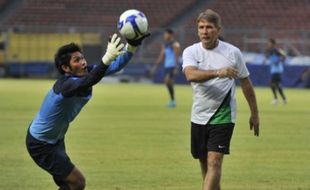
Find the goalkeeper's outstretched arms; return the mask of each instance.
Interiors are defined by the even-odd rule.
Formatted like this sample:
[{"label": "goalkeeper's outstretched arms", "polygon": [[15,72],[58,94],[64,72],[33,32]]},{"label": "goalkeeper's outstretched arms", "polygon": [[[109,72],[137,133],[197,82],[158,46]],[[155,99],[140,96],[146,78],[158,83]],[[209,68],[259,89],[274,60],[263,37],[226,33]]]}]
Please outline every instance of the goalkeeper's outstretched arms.
[{"label": "goalkeeper's outstretched arms", "polygon": [[107,70],[106,69],[105,76],[111,75],[123,69],[128,63],[137,49],[142,43],[142,41],[146,38],[150,36],[150,33],[148,33],[146,34],[140,38],[135,40],[132,40],[126,39],[127,41],[126,47],[124,49],[124,53],[120,54],[116,59],[116,60],[112,62]]},{"label": "goalkeeper's outstretched arms", "polygon": [[[89,72],[86,74],[82,76],[78,77],[79,76],[74,76],[74,73],[69,75],[67,75],[61,80],[58,82],[62,84],[60,85],[55,85],[61,87],[56,91],[60,91],[65,97],[75,96],[74,95],[82,91],[86,90],[100,81],[109,67],[109,66],[119,55],[123,54],[123,52],[124,44],[120,42],[122,40],[115,33],[109,41],[106,52],[102,59],[101,63],[96,65],[92,67],[87,68]],[[85,58],[81,55],[82,56],[78,58],[80,59],[84,59]]]}]

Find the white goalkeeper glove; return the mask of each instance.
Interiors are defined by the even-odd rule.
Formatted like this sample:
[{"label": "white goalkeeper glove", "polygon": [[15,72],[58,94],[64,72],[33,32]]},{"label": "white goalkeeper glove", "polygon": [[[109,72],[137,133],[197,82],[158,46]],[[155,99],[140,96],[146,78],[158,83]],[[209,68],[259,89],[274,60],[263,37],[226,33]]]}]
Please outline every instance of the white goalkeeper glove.
[{"label": "white goalkeeper glove", "polygon": [[114,61],[120,54],[124,53],[123,48],[124,48],[124,44],[120,42],[121,40],[121,38],[116,35],[118,34],[113,34],[112,38],[110,39],[109,40],[107,47],[106,53],[105,54],[102,58],[102,60],[103,64],[108,65],[110,65],[112,61]]}]

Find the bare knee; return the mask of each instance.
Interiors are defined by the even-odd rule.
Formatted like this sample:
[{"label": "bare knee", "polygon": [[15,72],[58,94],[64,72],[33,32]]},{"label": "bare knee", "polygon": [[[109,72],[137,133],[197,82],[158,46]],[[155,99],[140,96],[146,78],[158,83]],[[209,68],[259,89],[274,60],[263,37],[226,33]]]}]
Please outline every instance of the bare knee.
[{"label": "bare knee", "polygon": [[70,187],[71,190],[84,190],[86,185],[86,180],[82,173],[76,168],[74,168],[74,169],[71,173],[67,178],[66,181]]},{"label": "bare knee", "polygon": [[77,185],[77,189],[80,190],[84,190],[86,186],[86,180],[84,177],[78,181]]},{"label": "bare knee", "polygon": [[76,190],[84,190],[86,186],[86,179],[82,176],[81,176],[75,180],[72,184],[73,189]]},{"label": "bare knee", "polygon": [[219,169],[221,168],[221,161],[218,159],[211,159],[209,160],[208,161],[208,166],[209,170],[210,168]]},{"label": "bare knee", "polygon": [[219,170],[221,169],[223,157],[223,154],[219,153],[209,153],[208,156],[208,169],[212,169]]}]

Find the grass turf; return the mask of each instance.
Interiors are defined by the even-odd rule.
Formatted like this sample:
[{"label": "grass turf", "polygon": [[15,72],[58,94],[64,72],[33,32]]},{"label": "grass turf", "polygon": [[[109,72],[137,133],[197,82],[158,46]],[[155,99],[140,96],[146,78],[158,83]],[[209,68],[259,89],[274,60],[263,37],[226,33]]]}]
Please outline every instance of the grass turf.
[{"label": "grass turf", "polygon": [[[200,189],[201,181],[199,166],[196,160],[192,159],[189,150],[189,128],[191,101],[191,90],[189,85],[176,86],[177,102],[177,108],[169,109],[165,107],[168,98],[165,87],[161,85],[129,84],[100,84],[94,87],[93,98],[71,125],[66,137],[67,151],[73,161],[83,172],[87,179],[87,189],[94,190],[189,190]],[[231,147],[231,155],[225,157],[223,169],[222,190],[310,190],[310,149],[309,136],[310,132],[309,119],[310,110],[309,101],[309,91],[303,90],[285,89],[289,102],[287,105],[270,106],[271,94],[268,88],[256,88],[261,117],[261,135],[258,139],[249,131],[248,122],[249,110],[240,89],[238,89],[238,116]],[[25,146],[25,136],[29,123],[35,115],[47,91],[52,85],[54,81],[44,80],[0,80],[0,87],[0,183],[0,189],[7,190],[17,190],[56,189],[49,174],[37,167],[28,155]]]}]

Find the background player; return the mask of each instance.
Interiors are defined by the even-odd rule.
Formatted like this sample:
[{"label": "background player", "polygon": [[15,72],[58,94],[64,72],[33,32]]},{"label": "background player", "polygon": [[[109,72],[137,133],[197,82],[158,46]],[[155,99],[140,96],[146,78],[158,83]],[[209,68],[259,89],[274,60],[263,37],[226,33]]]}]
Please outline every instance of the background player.
[{"label": "background player", "polygon": [[164,82],[167,87],[170,96],[170,100],[167,106],[170,107],[175,107],[176,105],[174,90],[174,78],[178,71],[178,65],[180,53],[180,44],[174,38],[174,33],[172,29],[166,29],[163,36],[164,42],[164,43],[161,47],[160,53],[154,65],[151,70],[151,75],[155,75],[154,74],[159,65],[163,62],[164,62],[164,70],[165,68],[164,75]]},{"label": "background player", "polygon": [[185,49],[183,53],[183,70],[188,81],[190,81],[193,89],[193,100],[191,122],[191,151],[194,158],[199,159],[203,178],[203,190],[220,190],[221,171],[224,154],[229,154],[229,149],[231,137],[233,132],[236,114],[235,85],[235,79],[239,79],[241,86],[243,92],[251,110],[250,122],[250,130],[254,129],[254,135],[259,136],[259,118],[255,94],[249,77],[249,73],[246,67],[240,50],[234,46],[218,39],[221,29],[221,20],[219,14],[209,9],[200,14],[197,19],[198,33],[201,42],[193,44]]},{"label": "background player", "polygon": [[267,44],[266,57],[266,58],[265,62],[269,62],[270,66],[271,79],[270,80],[270,85],[274,98],[271,103],[273,104],[277,104],[278,103],[278,99],[277,92],[278,91],[281,96],[282,99],[284,104],[288,103],[287,102],[286,98],[283,91],[283,87],[281,85],[281,78],[283,71],[284,73],[284,68],[283,64],[285,59],[285,55],[278,49],[276,47],[276,43],[275,39],[269,39]]},{"label": "background player", "polygon": [[26,141],[26,145],[29,153],[33,159],[40,167],[48,172],[52,175],[55,182],[61,190],[81,190],[85,188],[85,179],[83,175],[77,167],[73,165],[65,150],[65,144],[64,139],[70,123],[79,113],[92,96],[92,86],[99,82],[103,76],[112,74],[122,69],[130,60],[137,47],[147,35],[135,41],[129,41],[124,51],[124,44],[120,43],[121,39],[114,34],[108,44],[106,52],[102,59],[101,63],[88,67],[85,59],[79,46],[73,43],[60,47],[55,56],[55,65],[62,76],[57,80],[51,90],[47,93],[40,110],[30,125],[27,135]]}]

